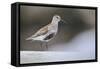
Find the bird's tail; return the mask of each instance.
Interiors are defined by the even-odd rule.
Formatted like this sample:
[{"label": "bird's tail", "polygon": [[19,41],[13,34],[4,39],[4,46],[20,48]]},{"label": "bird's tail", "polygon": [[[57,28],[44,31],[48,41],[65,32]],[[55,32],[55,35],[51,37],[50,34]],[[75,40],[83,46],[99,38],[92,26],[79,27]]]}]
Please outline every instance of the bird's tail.
[{"label": "bird's tail", "polygon": [[33,40],[34,37],[35,39],[35,35],[31,35],[33,36],[26,38],[26,40]]}]

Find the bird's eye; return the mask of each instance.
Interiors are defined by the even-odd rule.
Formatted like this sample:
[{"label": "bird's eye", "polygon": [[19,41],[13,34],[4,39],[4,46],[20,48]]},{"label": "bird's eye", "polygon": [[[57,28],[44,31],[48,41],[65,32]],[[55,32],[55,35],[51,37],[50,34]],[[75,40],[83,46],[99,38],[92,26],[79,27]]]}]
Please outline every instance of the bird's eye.
[{"label": "bird's eye", "polygon": [[58,19],[60,17],[55,17]]}]

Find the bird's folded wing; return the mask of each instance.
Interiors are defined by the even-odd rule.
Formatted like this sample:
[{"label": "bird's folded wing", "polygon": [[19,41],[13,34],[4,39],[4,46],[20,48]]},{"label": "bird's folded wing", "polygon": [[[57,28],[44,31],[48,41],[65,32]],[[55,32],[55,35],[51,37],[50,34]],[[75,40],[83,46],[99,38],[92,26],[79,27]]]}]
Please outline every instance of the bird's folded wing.
[{"label": "bird's folded wing", "polygon": [[37,36],[45,35],[48,31],[48,26],[49,25],[45,26],[36,32],[33,36],[34,37],[39,37]]}]

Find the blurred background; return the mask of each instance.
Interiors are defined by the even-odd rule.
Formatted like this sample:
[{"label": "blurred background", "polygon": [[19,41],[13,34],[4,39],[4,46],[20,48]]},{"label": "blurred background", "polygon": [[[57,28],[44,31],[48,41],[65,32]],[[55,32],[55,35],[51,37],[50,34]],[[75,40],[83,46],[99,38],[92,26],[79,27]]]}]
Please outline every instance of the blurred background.
[{"label": "blurred background", "polygon": [[[40,42],[36,41],[30,41],[24,40],[27,38],[31,36],[39,30],[39,29],[48,24],[51,22],[52,18],[55,14],[59,15],[62,19],[66,21],[68,24],[59,23],[59,27],[58,32],[55,38],[49,42],[48,43],[48,51],[80,51],[87,47],[88,46],[87,48],[90,48],[86,50],[90,50],[91,47],[94,49],[95,45],[95,40],[94,42],[95,34],[95,10],[91,9],[84,9],[68,8],[63,8],[49,7],[33,6],[21,6],[20,11],[20,22],[21,28],[20,26],[21,31],[20,32],[21,36],[21,40],[19,41],[21,41],[20,50],[23,51],[43,51],[41,50],[47,51],[46,46],[45,48],[45,43],[43,44],[44,48],[43,46],[44,49],[41,49],[41,45]],[[92,47],[91,45],[92,45],[94,46]],[[82,38],[81,36],[82,33]],[[85,43],[83,42],[86,41]]]}]

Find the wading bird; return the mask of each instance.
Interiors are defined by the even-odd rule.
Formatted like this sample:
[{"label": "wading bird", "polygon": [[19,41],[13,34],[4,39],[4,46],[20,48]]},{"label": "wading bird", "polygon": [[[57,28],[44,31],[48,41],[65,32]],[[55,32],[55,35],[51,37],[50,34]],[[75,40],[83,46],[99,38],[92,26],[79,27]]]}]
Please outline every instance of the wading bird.
[{"label": "wading bird", "polygon": [[65,23],[65,21],[63,21],[59,15],[54,15],[51,22],[47,25],[38,30],[37,32],[30,37],[29,36],[26,40],[40,41],[41,41],[41,48],[42,46],[42,42],[45,42],[46,43],[46,47],[48,50],[48,46],[47,43],[54,38],[57,33],[58,29],[58,23]]}]

